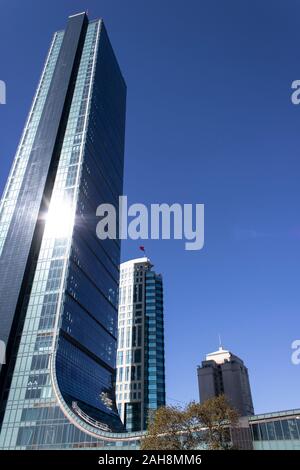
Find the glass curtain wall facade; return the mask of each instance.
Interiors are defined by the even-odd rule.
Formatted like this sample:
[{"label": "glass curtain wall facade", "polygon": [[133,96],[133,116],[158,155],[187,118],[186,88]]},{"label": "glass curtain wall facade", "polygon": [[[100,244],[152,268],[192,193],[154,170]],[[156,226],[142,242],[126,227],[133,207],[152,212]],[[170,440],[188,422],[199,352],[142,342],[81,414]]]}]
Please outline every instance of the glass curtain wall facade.
[{"label": "glass curtain wall facade", "polygon": [[165,371],[164,348],[164,327],[163,304],[163,284],[161,275],[154,273],[156,272],[148,271],[145,276],[145,339],[144,362],[144,385],[145,389],[144,400],[144,429],[147,429],[148,420],[151,419],[151,413],[160,407],[165,405]]},{"label": "glass curtain wall facade", "polygon": [[146,429],[150,412],[165,405],[165,380],[164,347],[163,291],[162,277],[154,272],[150,260],[145,257],[122,263],[120,269],[119,318],[116,395],[119,414],[128,432],[132,432]]},{"label": "glass curtain wall facade", "polygon": [[249,418],[249,423],[252,436],[254,450],[300,450],[300,409],[296,410],[293,410],[256,415]]},{"label": "glass curtain wall facade", "polygon": [[117,412],[114,392],[117,327],[117,294],[119,275],[120,243],[114,240],[100,241],[96,236],[96,207],[103,202],[118,205],[118,196],[122,194],[126,97],[126,87],[110,43],[102,20],[88,21],[86,13],[70,16],[65,31],[55,32],[40,81],[1,202],[0,211],[0,312],[1,338],[7,345],[7,363],[1,368],[1,422],[0,445],[1,449],[29,449],[121,446],[136,447],[139,436],[126,434]]}]

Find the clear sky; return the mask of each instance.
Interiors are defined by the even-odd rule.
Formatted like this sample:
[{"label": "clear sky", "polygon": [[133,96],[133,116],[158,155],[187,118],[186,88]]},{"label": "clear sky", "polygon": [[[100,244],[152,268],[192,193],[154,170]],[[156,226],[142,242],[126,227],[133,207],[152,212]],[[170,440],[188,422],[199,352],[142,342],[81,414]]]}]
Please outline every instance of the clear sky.
[{"label": "clear sky", "polygon": [[157,270],[164,275],[167,394],[169,403],[174,399],[184,402],[198,398],[196,367],[207,353],[217,349],[219,332],[225,347],[241,357],[248,365],[256,413],[300,407],[300,367],[291,364],[291,342],[300,338],[300,220],[300,108],[291,104],[291,81],[300,78],[300,3],[296,0],[186,0],[102,0],[67,1],[1,0],[0,5],[0,79],[7,83],[7,104],[0,107],[0,187],[2,191],[37,83],[53,32],[64,28],[67,16],[88,9],[90,18],[103,17],[128,86],[125,180],[125,190],[130,202],[205,203],[205,248],[197,252],[186,252],[182,241],[123,242],[122,259],[141,256],[137,246],[143,243]]}]

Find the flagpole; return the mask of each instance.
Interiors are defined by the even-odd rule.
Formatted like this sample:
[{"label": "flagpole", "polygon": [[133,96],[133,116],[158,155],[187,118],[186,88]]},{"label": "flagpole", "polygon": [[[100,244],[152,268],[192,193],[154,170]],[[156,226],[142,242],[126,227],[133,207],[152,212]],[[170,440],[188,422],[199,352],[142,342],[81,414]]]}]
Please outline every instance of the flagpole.
[{"label": "flagpole", "polygon": [[142,252],[143,251],[145,257],[147,257],[145,247],[144,246],[140,246],[139,248]]}]

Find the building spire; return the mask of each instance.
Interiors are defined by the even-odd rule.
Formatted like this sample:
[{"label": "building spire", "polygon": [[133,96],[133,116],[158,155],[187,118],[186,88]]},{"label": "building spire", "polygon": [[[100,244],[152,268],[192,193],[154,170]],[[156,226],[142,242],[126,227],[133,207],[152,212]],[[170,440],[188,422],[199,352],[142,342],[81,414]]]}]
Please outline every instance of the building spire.
[{"label": "building spire", "polygon": [[219,350],[222,350],[223,349],[222,345],[221,334],[220,333],[218,334],[219,340]]}]

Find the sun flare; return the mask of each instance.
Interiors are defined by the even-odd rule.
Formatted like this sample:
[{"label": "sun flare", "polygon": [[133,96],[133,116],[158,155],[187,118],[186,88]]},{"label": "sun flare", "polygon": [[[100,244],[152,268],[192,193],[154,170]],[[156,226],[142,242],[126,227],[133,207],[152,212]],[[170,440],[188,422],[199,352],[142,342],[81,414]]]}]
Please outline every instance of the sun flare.
[{"label": "sun flare", "polygon": [[67,237],[71,234],[73,226],[74,220],[74,211],[71,202],[65,200],[63,201],[59,199],[53,199],[50,204],[48,212],[46,216],[46,227],[45,229],[48,235],[59,238]]}]

